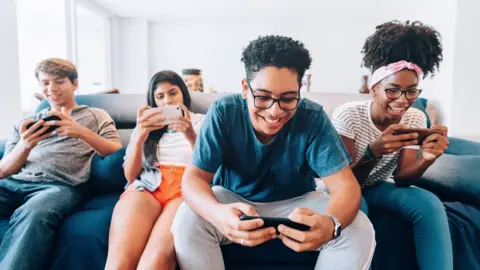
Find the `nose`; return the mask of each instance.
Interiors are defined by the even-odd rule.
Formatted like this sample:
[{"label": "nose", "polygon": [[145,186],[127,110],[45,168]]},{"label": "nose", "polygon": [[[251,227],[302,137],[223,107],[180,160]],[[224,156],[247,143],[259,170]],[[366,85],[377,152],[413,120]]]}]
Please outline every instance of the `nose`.
[{"label": "nose", "polygon": [[46,86],[46,90],[51,93],[52,91],[53,93],[56,89],[56,88],[54,83],[50,83]]},{"label": "nose", "polygon": [[409,102],[407,98],[406,99],[406,95],[407,94],[403,93],[402,94],[396,101],[400,103],[405,104]]},{"label": "nose", "polygon": [[167,95],[165,95],[164,99],[164,103],[167,105],[172,105],[173,101],[172,98]]},{"label": "nose", "polygon": [[274,102],[274,104],[267,110],[271,116],[276,117],[277,117],[281,116],[284,112],[285,111],[280,108],[279,102]]}]

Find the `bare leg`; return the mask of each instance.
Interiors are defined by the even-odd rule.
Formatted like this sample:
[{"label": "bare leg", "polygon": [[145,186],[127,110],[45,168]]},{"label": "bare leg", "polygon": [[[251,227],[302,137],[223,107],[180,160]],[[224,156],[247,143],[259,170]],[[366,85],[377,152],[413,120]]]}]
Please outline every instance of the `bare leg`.
[{"label": "bare leg", "polygon": [[146,247],[141,257],[138,265],[138,269],[148,269],[171,270],[175,269],[177,263],[175,253],[173,238],[171,231],[173,220],[179,206],[183,202],[183,198],[177,198],[170,202],[165,206],[152,231]]},{"label": "bare leg", "polygon": [[135,269],[143,252],[148,240],[153,227],[161,212],[161,205],[152,195],[147,192],[133,191],[128,191],[119,201],[115,207],[110,228],[108,256],[105,269],[108,270],[126,270]]}]

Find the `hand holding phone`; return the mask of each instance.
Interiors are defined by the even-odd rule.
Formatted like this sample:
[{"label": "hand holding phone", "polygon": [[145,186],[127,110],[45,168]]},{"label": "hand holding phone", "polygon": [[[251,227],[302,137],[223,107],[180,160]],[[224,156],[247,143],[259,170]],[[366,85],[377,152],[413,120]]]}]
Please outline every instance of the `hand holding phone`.
[{"label": "hand holding phone", "polygon": [[143,112],[143,115],[147,117],[153,114],[157,114],[156,115],[151,117],[156,120],[156,124],[165,126],[166,125],[177,123],[177,121],[169,119],[167,118],[175,117],[179,117],[183,116],[183,112],[182,108],[178,105],[166,105],[168,106],[160,107],[156,107],[148,109]]},{"label": "hand holding phone", "polygon": [[407,132],[401,134],[398,132],[409,128],[404,124],[393,124],[383,131],[374,141],[370,143],[365,151],[370,151],[371,155],[378,159],[384,157],[382,156],[387,155],[397,151],[404,147],[418,145],[418,140],[419,134],[413,132]]},{"label": "hand holding phone", "polygon": [[401,129],[393,131],[393,135],[399,135],[417,133],[418,135],[417,141],[418,141],[417,145],[422,145],[425,139],[431,135],[435,134],[439,134],[442,135],[442,130],[438,129],[418,128],[404,128],[406,129]]},{"label": "hand holding phone", "polygon": [[50,126],[45,125],[46,121],[61,120],[60,118],[50,116],[40,120],[36,121],[31,120],[27,120],[21,123],[19,130],[20,134],[20,145],[22,145],[27,149],[33,149],[38,143],[40,141],[50,136],[53,131],[59,127],[54,125]]},{"label": "hand holding phone", "polygon": [[[53,116],[49,116],[42,119],[44,122],[55,121],[60,121],[61,119],[60,117],[52,115]],[[51,132],[55,130],[60,127],[57,125],[53,125],[55,126],[49,126],[49,128],[41,134],[39,135],[42,136]],[[37,120],[36,122],[34,122],[27,124],[26,128],[28,129],[38,122]],[[41,125],[40,127],[36,128],[37,129],[33,132],[36,132],[40,130],[45,126]]]},{"label": "hand holding phone", "polygon": [[277,231],[278,234],[278,226],[280,225],[284,225],[291,228],[301,231],[306,231],[310,230],[310,226],[303,224],[291,221],[290,219],[286,218],[273,217],[255,216],[249,216],[245,215],[240,217],[240,220],[244,221],[246,220],[261,219],[264,221],[264,225],[259,228],[274,227]]}]

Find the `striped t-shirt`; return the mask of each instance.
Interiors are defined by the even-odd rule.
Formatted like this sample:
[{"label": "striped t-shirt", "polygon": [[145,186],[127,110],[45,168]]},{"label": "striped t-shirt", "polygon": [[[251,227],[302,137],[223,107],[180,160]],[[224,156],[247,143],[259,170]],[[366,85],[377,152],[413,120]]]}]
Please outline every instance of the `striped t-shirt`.
[{"label": "striped t-shirt", "polygon": [[[355,160],[360,159],[363,155],[366,147],[377,138],[381,135],[381,132],[373,123],[370,111],[372,100],[366,101],[346,103],[335,110],[332,117],[332,122],[335,128],[340,135],[353,139],[355,141],[356,155]],[[395,170],[400,153],[400,149],[381,158],[371,172],[362,186],[369,186],[381,181],[387,180]],[[423,112],[415,108],[409,108],[402,117],[401,122],[411,128],[426,128],[426,117]]]}]

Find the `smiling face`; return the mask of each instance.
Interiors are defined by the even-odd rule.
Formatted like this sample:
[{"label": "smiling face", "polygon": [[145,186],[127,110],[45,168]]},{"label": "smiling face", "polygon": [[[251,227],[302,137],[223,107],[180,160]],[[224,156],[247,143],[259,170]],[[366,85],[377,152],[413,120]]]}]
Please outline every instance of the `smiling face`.
[{"label": "smiling face", "polygon": [[76,80],[72,83],[69,78],[65,77],[61,77],[56,75],[40,72],[38,75],[38,79],[42,93],[49,103],[52,108],[58,110],[62,107],[69,109],[75,106],[75,99],[74,92],[77,88],[78,84],[78,80]]},{"label": "smiling face", "polygon": [[[263,143],[269,143],[273,138],[282,128],[295,114],[299,96],[299,89],[298,76],[297,72],[287,68],[278,68],[269,66],[258,71],[250,82],[243,80],[242,85],[243,89],[242,94],[243,98],[247,100],[249,115],[258,139]],[[271,98],[280,100],[277,102],[273,101]]]},{"label": "smiling face", "polygon": [[[418,78],[415,72],[411,70],[402,70],[387,77],[373,87],[372,92],[374,96],[374,103],[372,109],[372,114],[374,114],[380,119],[385,119],[392,123],[396,123],[400,122],[401,118],[408,109],[415,101],[418,96],[416,90],[418,90]],[[392,97],[399,94],[399,91],[410,91],[407,92],[408,100],[404,92],[402,92],[401,96],[396,99]]]}]

